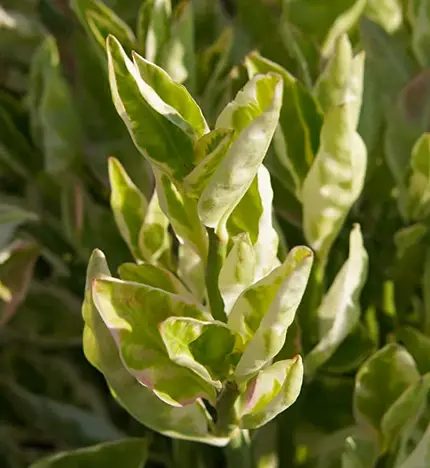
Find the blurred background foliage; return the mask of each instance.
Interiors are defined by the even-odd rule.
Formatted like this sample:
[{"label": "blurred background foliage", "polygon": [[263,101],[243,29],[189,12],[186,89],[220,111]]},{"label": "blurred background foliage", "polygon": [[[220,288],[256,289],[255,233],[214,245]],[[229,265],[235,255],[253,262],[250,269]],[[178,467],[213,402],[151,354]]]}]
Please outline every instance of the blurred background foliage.
[{"label": "blurred background foliage", "polygon": [[[262,466],[331,468],[341,466],[347,436],[357,432],[357,411],[353,412],[354,388],[357,369],[374,352],[388,343],[402,342],[416,361],[420,375],[430,371],[430,266],[428,205],[419,215],[409,215],[402,198],[411,171],[409,159],[416,139],[430,130],[430,6],[423,12],[425,2],[396,0],[204,0],[172,3],[174,13],[165,32],[166,43],[153,45],[146,35],[148,17],[154,2],[135,0],[105,0],[109,10],[93,11],[89,0],[2,0],[0,14],[0,467],[22,468],[51,453],[129,437],[147,437],[150,442],[148,467],[223,466],[224,458],[220,449],[166,439],[143,428],[111,400],[102,377],[83,358],[81,338],[83,324],[80,313],[88,257],[94,247],[104,250],[113,267],[132,258],[110,214],[107,157],[117,156],[144,194],[152,193],[152,176],[111,103],[102,38],[112,31],[128,46],[161,65],[191,90],[211,124],[248,78],[243,61],[254,50],[288,70],[303,89],[312,92],[340,34],[347,31],[354,47],[366,52],[364,97],[358,130],[369,151],[366,184],[330,254],[326,281],[329,285],[347,256],[349,228],[354,222],[360,222],[370,260],[369,276],[361,297],[362,320],[334,354],[304,386],[299,402],[255,435],[254,446]],[[289,247],[304,243],[301,204],[283,161],[283,151],[273,144],[265,161],[272,173],[277,220]],[[309,351],[316,343],[304,320],[293,327],[283,355]],[[317,112],[302,125],[314,151],[318,148],[322,116]],[[388,348],[394,355],[377,374],[395,380],[395,350]],[[302,309],[311,310],[318,292],[310,285]],[[85,19],[89,8],[98,20],[96,30],[89,30]],[[428,407],[422,414],[414,436],[418,441],[424,430]],[[391,466],[390,450],[384,451],[378,466]],[[377,378],[368,391],[376,393]]]}]

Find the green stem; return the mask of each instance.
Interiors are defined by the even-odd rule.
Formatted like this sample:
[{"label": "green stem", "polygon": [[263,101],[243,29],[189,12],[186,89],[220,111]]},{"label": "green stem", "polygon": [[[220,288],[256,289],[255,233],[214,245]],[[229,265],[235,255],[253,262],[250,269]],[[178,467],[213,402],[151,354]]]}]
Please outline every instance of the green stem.
[{"label": "green stem", "polygon": [[223,300],[218,286],[219,274],[226,255],[227,244],[218,237],[214,229],[208,228],[209,244],[209,248],[206,272],[206,284],[208,299],[212,315],[218,321],[226,322],[227,318],[225,312]]},{"label": "green stem", "polygon": [[250,437],[248,431],[242,430],[237,430],[233,435],[231,439],[230,444],[226,447],[225,452],[227,460],[227,468],[254,468],[254,462],[253,457]]}]

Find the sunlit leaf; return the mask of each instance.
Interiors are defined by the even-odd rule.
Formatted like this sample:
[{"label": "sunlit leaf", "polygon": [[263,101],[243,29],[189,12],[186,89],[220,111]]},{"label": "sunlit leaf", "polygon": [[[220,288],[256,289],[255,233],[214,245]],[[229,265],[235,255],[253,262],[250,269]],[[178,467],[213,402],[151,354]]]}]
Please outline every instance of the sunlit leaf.
[{"label": "sunlit leaf", "polygon": [[235,100],[226,107],[217,120],[216,128],[230,128],[236,130],[237,136],[200,197],[198,208],[200,218],[205,225],[215,229],[225,238],[225,225],[229,216],[245,194],[257,173],[266,153],[278,122],[282,98],[282,81],[276,74],[268,74],[255,77],[238,93]]},{"label": "sunlit leaf", "polygon": [[254,429],[265,424],[275,417],[294,403],[298,396],[302,385],[303,375],[303,365],[299,355],[295,358],[290,360],[279,361],[262,370],[252,379],[247,384],[246,390],[239,403],[240,407],[239,411],[240,423],[241,427],[249,429]]},{"label": "sunlit leaf", "polygon": [[340,270],[327,293],[324,297],[317,313],[320,323],[320,340],[316,347],[306,356],[305,361],[306,373],[312,374],[325,362],[331,357],[339,346],[357,325],[360,317],[360,305],[359,300],[361,291],[366,280],[367,274],[368,256],[364,247],[360,227],[356,225],[350,235],[349,257]]},{"label": "sunlit leaf", "polygon": [[294,320],[295,313],[300,302],[307,284],[313,259],[312,251],[304,247],[296,247],[290,251],[284,263],[267,276],[244,291],[239,297],[232,309],[228,318],[228,326],[240,335],[236,343],[237,349],[244,350],[235,372],[235,376],[239,381],[247,379],[260,369],[282,349],[288,328]]}]

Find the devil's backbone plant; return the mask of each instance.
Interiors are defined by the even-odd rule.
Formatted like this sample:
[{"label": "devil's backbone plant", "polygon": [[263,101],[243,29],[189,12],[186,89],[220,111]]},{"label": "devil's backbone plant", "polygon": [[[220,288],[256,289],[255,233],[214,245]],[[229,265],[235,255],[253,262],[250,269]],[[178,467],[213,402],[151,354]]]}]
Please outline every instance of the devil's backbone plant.
[{"label": "devil's backbone plant", "polygon": [[120,265],[117,278],[110,273],[103,252],[96,250],[90,259],[83,312],[85,321],[84,348],[88,360],[104,374],[112,393],[121,405],[147,427],[173,437],[202,441],[216,445],[224,445],[241,430],[255,429],[265,424],[295,401],[302,385],[303,367],[300,355],[276,361],[305,290],[313,259],[312,251],[305,247],[293,248],[282,262],[278,259],[279,238],[272,224],[272,191],[268,172],[262,163],[278,123],[284,86],[281,77],[274,73],[260,74],[251,79],[219,116],[214,130],[210,130],[200,109],[185,87],[174,82],[164,70],[135,53],[129,58],[118,41],[111,35],[107,41],[109,76],[113,100],[137,147],[152,165],[157,185],[149,202],[144,198],[117,160],[110,159],[111,203],[116,221],[137,262]]}]

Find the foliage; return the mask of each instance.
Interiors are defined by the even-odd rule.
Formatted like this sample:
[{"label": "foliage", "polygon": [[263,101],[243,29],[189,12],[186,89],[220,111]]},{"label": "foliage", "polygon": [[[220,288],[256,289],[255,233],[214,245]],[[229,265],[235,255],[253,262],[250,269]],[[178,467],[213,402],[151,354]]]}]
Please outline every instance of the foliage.
[{"label": "foliage", "polygon": [[426,0],[269,0],[191,1],[147,0],[143,2],[25,0],[19,3],[6,1],[0,11],[2,64],[0,174],[2,183],[0,209],[0,359],[1,385],[0,465],[8,467],[103,466],[215,466],[331,468],[416,468],[429,466],[430,307],[428,78],[430,3]]}]

